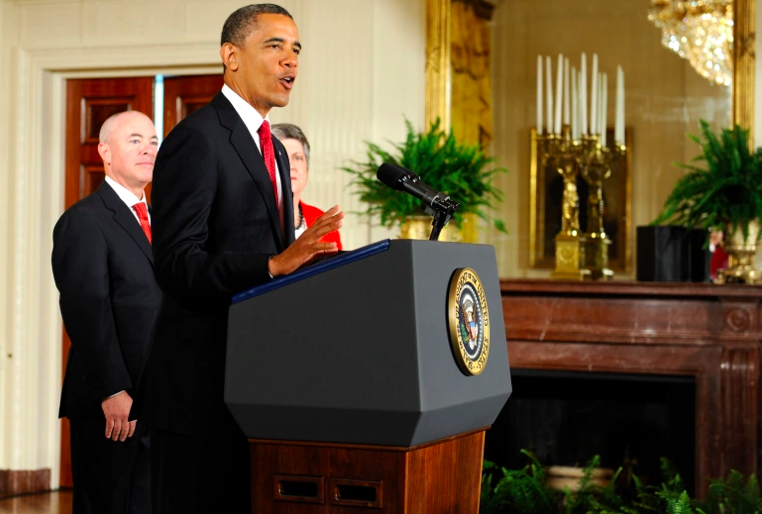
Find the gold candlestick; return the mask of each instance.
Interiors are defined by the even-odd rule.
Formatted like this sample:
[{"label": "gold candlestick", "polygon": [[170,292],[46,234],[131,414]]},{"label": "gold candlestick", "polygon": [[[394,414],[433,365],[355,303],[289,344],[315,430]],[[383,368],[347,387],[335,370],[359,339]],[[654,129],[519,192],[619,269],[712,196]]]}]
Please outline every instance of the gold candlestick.
[{"label": "gold candlestick", "polygon": [[582,137],[584,150],[581,166],[581,172],[582,176],[589,186],[589,191],[587,209],[587,229],[581,238],[581,242],[585,249],[585,261],[584,268],[589,271],[591,280],[607,280],[613,278],[613,271],[608,268],[608,252],[612,243],[605,232],[603,221],[603,216],[605,205],[603,195],[603,181],[610,176],[614,167],[619,165],[626,151],[624,146],[617,145],[613,152],[601,145],[598,136]]},{"label": "gold candlestick", "polygon": [[570,126],[564,126],[561,135],[552,134],[545,136],[538,136],[538,146],[541,152],[543,162],[553,167],[563,177],[564,185],[562,200],[562,224],[561,229],[554,239],[556,246],[555,270],[551,273],[551,278],[562,280],[583,280],[590,275],[584,268],[585,259],[584,248],[580,243],[579,206],[579,199],[576,182],[580,169],[579,158],[581,150],[579,143],[572,140]]}]

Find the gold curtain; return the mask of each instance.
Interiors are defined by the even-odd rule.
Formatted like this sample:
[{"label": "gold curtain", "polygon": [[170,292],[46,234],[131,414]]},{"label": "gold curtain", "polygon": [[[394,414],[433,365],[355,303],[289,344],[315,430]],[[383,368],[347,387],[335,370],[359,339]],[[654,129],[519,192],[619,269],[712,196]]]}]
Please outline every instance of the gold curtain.
[{"label": "gold curtain", "polygon": [[479,143],[483,149],[488,146],[493,136],[490,65],[491,36],[487,18],[479,15],[473,0],[455,0],[451,7],[451,63],[452,67],[451,106],[451,124],[454,134],[459,141],[470,144]]}]

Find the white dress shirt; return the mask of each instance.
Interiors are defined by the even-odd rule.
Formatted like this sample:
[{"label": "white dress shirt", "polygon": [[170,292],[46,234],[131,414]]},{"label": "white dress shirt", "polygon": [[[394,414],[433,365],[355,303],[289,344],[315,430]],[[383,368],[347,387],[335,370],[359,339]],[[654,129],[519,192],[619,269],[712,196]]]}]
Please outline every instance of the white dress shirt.
[{"label": "white dress shirt", "polygon": [[[222,88],[222,92],[231,103],[236,111],[242,119],[249,131],[258,149],[262,154],[260,139],[258,131],[264,121],[269,121],[269,117],[264,119],[259,112],[251,105],[225,84]],[[275,159],[276,173],[276,185],[278,192],[277,197],[278,199],[277,206],[281,227],[284,227],[283,190],[277,158]]]},{"label": "white dress shirt", "polygon": [[138,203],[144,203],[146,206],[146,211],[148,214],[149,225],[151,222],[151,216],[144,193],[142,200],[137,197],[129,190],[108,176],[106,176],[105,181],[111,186],[122,201],[126,204],[130,211],[138,222],[140,224],[139,218],[133,206]]}]

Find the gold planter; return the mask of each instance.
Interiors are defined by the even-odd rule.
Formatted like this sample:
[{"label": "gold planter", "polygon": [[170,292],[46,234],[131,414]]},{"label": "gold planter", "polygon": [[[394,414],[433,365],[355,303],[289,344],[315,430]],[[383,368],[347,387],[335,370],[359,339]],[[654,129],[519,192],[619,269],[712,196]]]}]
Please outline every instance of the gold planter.
[{"label": "gold planter", "polygon": [[[463,230],[459,230],[452,220],[444,227],[439,236],[438,241],[443,242],[476,242],[475,217],[467,214],[464,218]],[[432,227],[432,218],[428,216],[411,216],[401,227],[400,239],[409,239],[428,240]],[[474,238],[470,241],[465,238],[467,234]],[[470,228],[466,229],[467,225]]]},{"label": "gold planter", "polygon": [[748,236],[745,241],[741,225],[734,232],[732,223],[726,224],[724,228],[724,239],[723,248],[729,256],[729,268],[719,271],[717,283],[741,283],[753,285],[762,283],[762,273],[754,268],[754,262],[758,247],[758,239],[760,228],[759,220],[754,220],[749,223],[748,230]]}]

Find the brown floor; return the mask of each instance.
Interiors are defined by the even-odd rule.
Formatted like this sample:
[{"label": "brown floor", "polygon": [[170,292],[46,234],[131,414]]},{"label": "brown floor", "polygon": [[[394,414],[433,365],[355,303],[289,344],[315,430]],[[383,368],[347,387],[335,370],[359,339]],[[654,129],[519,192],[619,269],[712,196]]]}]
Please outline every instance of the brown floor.
[{"label": "brown floor", "polygon": [[23,495],[0,499],[0,514],[72,514],[72,492],[69,490]]}]

